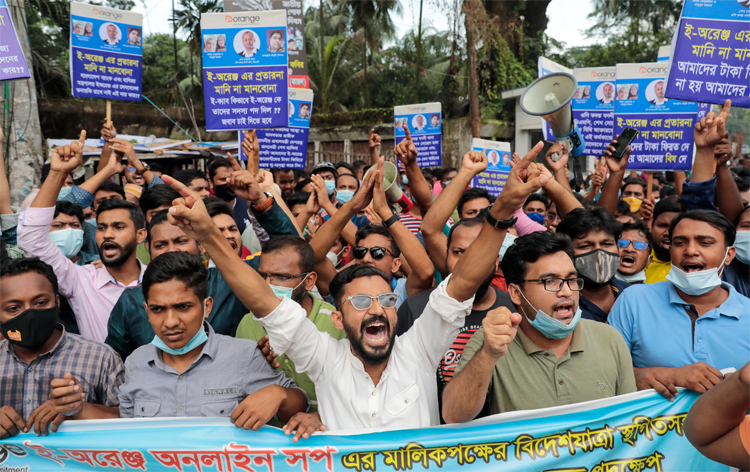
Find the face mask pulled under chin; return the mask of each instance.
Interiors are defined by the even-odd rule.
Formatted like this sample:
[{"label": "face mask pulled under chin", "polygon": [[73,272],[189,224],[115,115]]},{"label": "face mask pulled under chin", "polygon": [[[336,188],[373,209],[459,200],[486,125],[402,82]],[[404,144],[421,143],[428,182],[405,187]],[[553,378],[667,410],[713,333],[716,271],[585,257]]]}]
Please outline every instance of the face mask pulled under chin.
[{"label": "face mask pulled under chin", "polygon": [[227,202],[234,200],[236,197],[235,193],[228,184],[222,185],[214,185],[214,192],[217,197]]},{"label": "face mask pulled under chin", "polygon": [[[537,310],[536,316],[534,320],[530,320],[527,315],[523,313],[533,328],[538,330],[541,334],[550,339],[562,339],[572,333],[581,318],[582,311],[579,305],[575,314],[568,325],[552,317],[541,310]],[[533,305],[528,301],[519,287],[519,292],[527,303],[534,309]]]},{"label": "face mask pulled under chin", "polygon": [[59,314],[59,308],[56,303],[53,307],[42,309],[28,309],[17,316],[5,322],[0,322],[0,331],[10,344],[25,348],[32,349],[40,347],[50,338],[57,326],[57,322]]},{"label": "face mask pulled under chin", "polygon": [[703,295],[721,284],[721,275],[728,252],[728,247],[724,257],[718,267],[694,272],[686,272],[672,263],[670,271],[665,278],[672,283],[677,288],[688,295],[695,296]]},{"label": "face mask pulled under chin", "polygon": [[597,285],[602,285],[608,283],[615,275],[620,263],[620,257],[619,253],[611,253],[601,249],[596,250],[576,256],[574,260],[575,267],[580,275]]}]

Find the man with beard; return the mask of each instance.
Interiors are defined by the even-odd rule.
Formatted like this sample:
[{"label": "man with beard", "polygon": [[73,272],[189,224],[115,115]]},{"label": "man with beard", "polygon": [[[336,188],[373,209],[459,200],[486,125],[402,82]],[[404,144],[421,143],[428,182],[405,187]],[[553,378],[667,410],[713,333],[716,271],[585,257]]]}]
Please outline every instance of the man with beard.
[{"label": "man with beard", "polygon": [[659,201],[654,208],[653,223],[651,231],[652,245],[652,262],[645,268],[646,283],[650,284],[658,282],[665,281],[671,267],[669,229],[672,221],[678,216],[687,210],[685,205],[679,197],[669,197]]},{"label": "man with beard", "polygon": [[[443,414],[446,421],[452,423],[466,422],[476,417],[486,404],[490,414],[549,407],[610,397],[630,393],[636,390],[631,359],[627,347],[615,330],[605,324],[582,319],[579,304],[579,293],[584,284],[575,267],[571,240],[565,235],[542,231],[519,237],[507,251],[502,261],[502,268],[508,283],[509,294],[519,314],[503,307],[490,312],[482,323],[483,327],[468,341],[455,377],[446,387],[443,399]],[[501,321],[512,319],[511,329]]]},{"label": "man with beard", "polygon": [[580,299],[580,305],[583,318],[606,323],[608,315],[618,296],[629,284],[614,278],[620,263],[620,256],[617,243],[622,231],[622,226],[612,215],[602,208],[593,209],[577,209],[569,213],[557,226],[557,233],[566,234],[573,242],[575,268],[584,281]]},{"label": "man with beard", "polygon": [[669,231],[670,241],[671,268],[666,281],[648,285],[633,286],[623,293],[613,307],[608,322],[621,333],[632,355],[638,389],[653,388],[670,400],[677,395],[676,387],[685,387],[702,394],[723,380],[722,370],[729,368],[741,369],[750,357],[750,299],[738,293],[732,285],[721,281],[722,273],[735,257],[736,252],[734,247],[736,232],[733,224],[719,213],[708,210],[693,210],[682,214],[671,223]]},{"label": "man with beard", "polygon": [[231,205],[233,219],[235,220],[237,229],[241,235],[247,227],[252,226],[249,213],[249,208],[247,202],[237,197],[234,191],[228,183],[233,171],[233,167],[232,162],[228,159],[219,158],[209,165],[209,183],[214,195]]},{"label": "man with beard", "polygon": [[[540,143],[511,170],[502,193],[489,213],[480,234],[458,263],[453,274],[438,286],[420,319],[408,333],[396,338],[396,295],[392,291],[389,275],[368,264],[358,264],[337,274],[330,285],[336,308],[332,315],[333,325],[346,331],[347,339],[336,341],[309,321],[303,308],[285,297],[280,301],[262,277],[236,259],[231,249],[208,216],[200,200],[183,185],[166,178],[185,198],[169,211],[170,222],[181,226],[207,249],[230,286],[268,331],[271,345],[276,353],[288,355],[300,372],[306,373],[315,383],[321,417],[328,430],[377,428],[386,429],[427,427],[439,423],[434,373],[441,358],[457,334],[471,308],[474,295],[496,260],[485,255],[498,253],[507,229],[514,224],[513,209],[520,207],[530,193],[539,189],[547,180],[532,161],[542,147]],[[375,170],[369,174],[360,190],[340,211],[349,214],[363,209],[373,200],[375,207],[385,204],[382,175],[384,158],[381,157]]]},{"label": "man with beard", "polygon": [[[308,243],[297,236],[290,235],[273,238],[264,246],[257,271],[268,283],[277,296],[289,298],[304,309],[307,317],[321,333],[327,333],[336,340],[345,339],[346,333],[334,325],[331,316],[336,307],[321,300],[310,293],[315,287],[317,275],[314,271],[315,254]],[[306,392],[311,402],[309,413],[314,413],[318,411],[315,385],[308,375],[298,371],[293,361],[285,353],[279,356],[271,351],[268,339],[268,334],[262,323],[254,319],[251,313],[242,318],[235,337],[250,339],[257,342],[273,367],[283,372],[294,381],[297,386]],[[272,420],[269,424],[281,427],[283,423]]]},{"label": "man with beard", "polygon": [[136,246],[147,238],[143,213],[136,205],[121,199],[106,200],[96,209],[97,222],[96,241],[103,266],[98,269],[91,265],[79,266],[66,257],[50,238],[49,229],[54,217],[56,199],[68,175],[82,163],[82,152],[86,134],[83,130],[78,141],[55,149],[51,157],[51,171],[30,207],[21,215],[18,230],[18,246],[29,256],[35,256],[52,266],[59,281],[60,294],[67,298],[75,314],[81,335],[102,343],[107,335],[107,321],[114,305],[127,287],[140,285],[145,265],[140,264],[136,258]]}]

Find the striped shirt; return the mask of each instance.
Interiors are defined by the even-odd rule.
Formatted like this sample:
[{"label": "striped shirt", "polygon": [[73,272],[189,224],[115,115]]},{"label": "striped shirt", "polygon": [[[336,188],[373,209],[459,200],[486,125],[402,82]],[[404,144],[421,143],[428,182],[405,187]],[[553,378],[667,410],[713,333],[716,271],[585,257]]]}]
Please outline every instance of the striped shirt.
[{"label": "striped shirt", "polygon": [[117,406],[119,389],[124,379],[124,371],[122,362],[117,354],[108,346],[65,331],[62,325],[58,325],[63,334],[53,348],[48,352],[40,355],[29,364],[19,358],[7,340],[0,341],[0,406],[11,406],[24,418],[28,418],[33,411],[48,400],[51,389],[51,380],[58,378],[63,378],[65,373],[70,373],[81,383],[87,402],[108,406]]}]

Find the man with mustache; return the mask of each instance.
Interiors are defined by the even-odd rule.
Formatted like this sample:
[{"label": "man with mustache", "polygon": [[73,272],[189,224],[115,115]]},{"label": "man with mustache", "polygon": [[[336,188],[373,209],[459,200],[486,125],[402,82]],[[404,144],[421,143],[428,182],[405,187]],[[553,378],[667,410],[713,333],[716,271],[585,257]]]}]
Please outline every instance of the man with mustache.
[{"label": "man with mustache", "polygon": [[[167,177],[166,181],[185,197],[170,210],[169,218],[198,240],[207,250],[230,286],[269,333],[270,344],[276,353],[288,355],[300,372],[305,372],[315,384],[320,416],[328,430],[384,428],[388,429],[426,427],[439,423],[436,385],[434,373],[441,358],[452,342],[471,307],[475,293],[495,262],[487,253],[498,253],[507,229],[514,223],[513,209],[520,207],[530,193],[539,189],[547,180],[532,163],[542,146],[540,142],[511,172],[502,193],[490,211],[478,237],[459,261],[453,274],[439,285],[419,321],[410,332],[396,338],[396,299],[388,275],[369,264],[358,264],[337,274],[330,285],[336,308],[332,315],[334,326],[347,332],[347,339],[339,341],[320,331],[306,316],[304,309],[290,299],[279,300],[260,275],[234,257],[231,249],[208,216],[200,200],[184,186]],[[365,208],[373,198],[375,207],[385,204],[382,178],[383,162],[381,158],[358,192],[340,211],[350,213]],[[505,326],[510,330],[510,319]]]},{"label": "man with mustache", "polygon": [[[604,398],[633,392],[636,388],[629,351],[616,332],[605,324],[582,319],[578,296],[584,285],[574,263],[574,253],[570,238],[563,234],[547,232],[535,232],[520,237],[508,248],[502,261],[502,269],[508,283],[509,294],[519,313],[513,313],[505,307],[490,311],[482,323],[483,327],[468,341],[454,378],[446,387],[443,398],[443,416],[448,423],[466,422],[476,417],[487,402],[490,414],[556,406]],[[511,329],[503,322],[511,319]]]},{"label": "man with mustache", "polygon": [[654,206],[653,223],[651,231],[652,247],[652,260],[645,269],[646,283],[650,284],[658,282],[665,281],[668,274],[671,268],[670,247],[669,229],[672,222],[675,218],[686,211],[685,205],[679,197],[668,197],[661,200]]},{"label": "man with mustache", "polygon": [[96,241],[103,266],[98,269],[92,265],[78,266],[64,255],[50,238],[49,229],[54,216],[56,199],[68,175],[82,163],[82,153],[86,132],[82,131],[79,141],[55,149],[52,154],[50,173],[30,207],[21,215],[18,230],[18,246],[29,256],[39,257],[43,261],[52,266],[58,278],[60,294],[67,298],[75,314],[81,335],[102,343],[107,336],[107,322],[112,308],[126,288],[139,285],[145,268],[136,258],[136,246],[146,239],[144,215],[137,206],[127,201],[118,199],[106,200],[98,206],[96,212],[97,220]]},{"label": "man with mustache", "polygon": [[708,210],[692,210],[680,215],[672,222],[669,230],[670,242],[671,268],[666,281],[648,285],[634,285],[621,294],[611,311],[608,322],[621,333],[632,354],[638,389],[654,388],[670,400],[677,395],[676,387],[685,387],[702,394],[724,379],[721,370],[732,367],[739,370],[750,357],[750,300],[737,292],[733,286],[721,281],[722,273],[735,257],[735,226],[719,213]]}]

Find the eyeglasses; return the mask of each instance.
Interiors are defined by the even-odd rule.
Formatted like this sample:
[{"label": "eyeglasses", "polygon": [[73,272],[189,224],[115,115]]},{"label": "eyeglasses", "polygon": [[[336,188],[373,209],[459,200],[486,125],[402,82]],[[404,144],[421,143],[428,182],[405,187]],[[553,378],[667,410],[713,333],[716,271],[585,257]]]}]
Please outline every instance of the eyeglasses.
[{"label": "eyeglasses", "polygon": [[634,249],[642,251],[648,249],[648,243],[640,241],[633,241],[626,239],[618,239],[617,243],[618,247],[623,248],[627,248],[632,242]]},{"label": "eyeglasses", "polygon": [[382,247],[375,246],[370,248],[363,247],[357,246],[352,251],[353,258],[359,260],[364,259],[369,249],[371,255],[374,260],[380,260],[384,258],[386,253],[388,253],[395,257],[389,249]]},{"label": "eyeglasses", "polygon": [[382,308],[395,308],[399,295],[395,293],[384,293],[377,296],[372,296],[361,294],[350,296],[345,299],[344,302],[349,301],[351,302],[353,307],[358,310],[368,310],[372,305],[372,300],[376,298]]},{"label": "eyeglasses", "polygon": [[257,271],[258,274],[270,284],[275,285],[279,285],[277,284],[283,283],[289,280],[298,278],[303,277],[309,274],[311,272],[307,272],[292,276],[287,276],[276,274],[267,274],[261,271]]},{"label": "eyeglasses", "polygon": [[544,290],[552,292],[557,292],[561,291],[564,282],[567,282],[569,288],[573,291],[578,291],[582,290],[584,283],[583,278],[578,277],[576,278],[570,278],[566,279],[558,278],[545,278],[529,280],[524,280],[524,282],[539,282],[544,284]]},{"label": "eyeglasses", "polygon": [[127,168],[127,171],[132,173],[136,171],[135,167],[131,166]]}]

